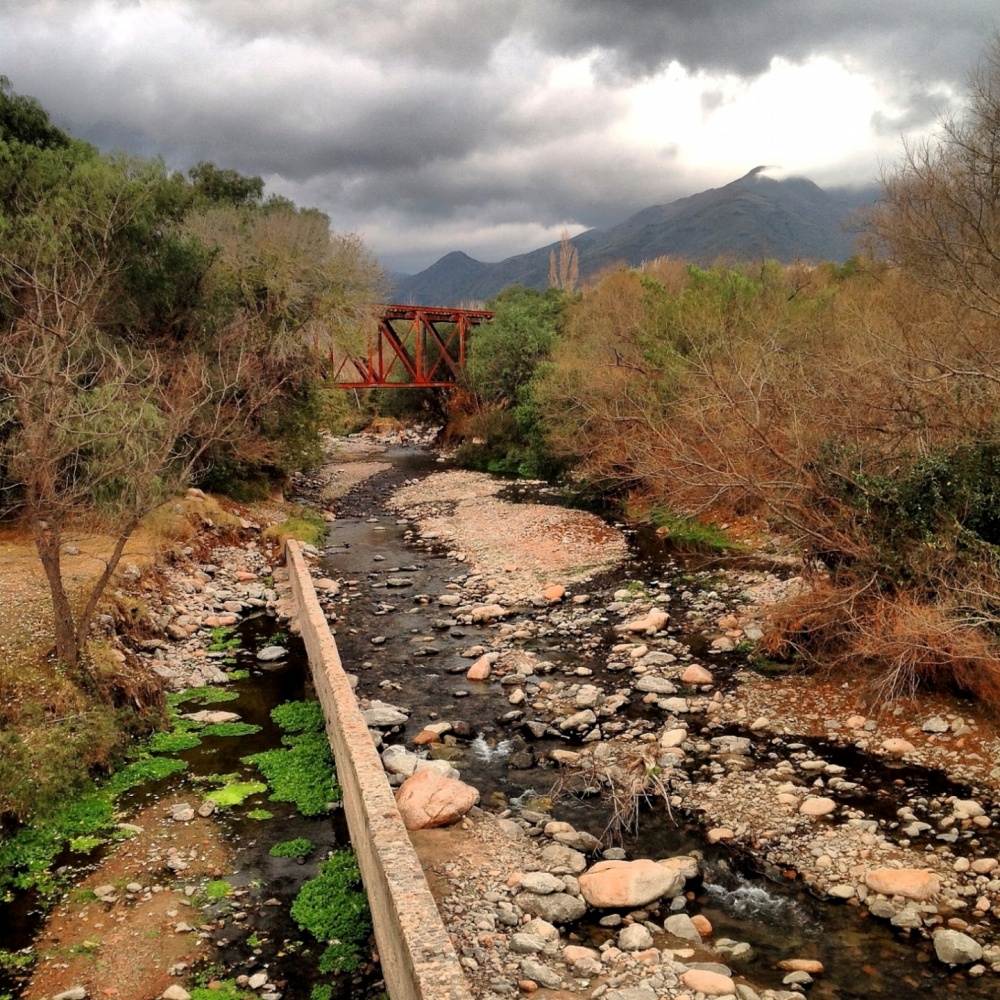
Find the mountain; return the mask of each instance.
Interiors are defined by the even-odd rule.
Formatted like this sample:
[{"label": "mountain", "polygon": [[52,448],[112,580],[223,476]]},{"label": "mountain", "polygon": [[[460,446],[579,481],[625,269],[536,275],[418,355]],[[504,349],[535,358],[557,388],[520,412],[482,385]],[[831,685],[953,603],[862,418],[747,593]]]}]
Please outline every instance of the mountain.
[{"label": "mountain", "polygon": [[[665,204],[648,207],[608,230],[589,230],[571,239],[579,254],[581,279],[594,274],[607,266],[624,262],[632,266],[663,255],[676,256],[695,263],[708,264],[718,259],[745,260],[768,258],[786,262],[796,259],[844,261],[853,251],[852,213],[875,200],[876,189],[823,189],[805,178],[774,179],[764,176],[762,166],[729,184]],[[392,298],[398,302],[455,307],[489,298],[508,285],[517,284],[543,289],[547,287],[550,251],[559,249],[557,243],[494,263],[484,263],[456,250],[418,274],[397,278]]]}]

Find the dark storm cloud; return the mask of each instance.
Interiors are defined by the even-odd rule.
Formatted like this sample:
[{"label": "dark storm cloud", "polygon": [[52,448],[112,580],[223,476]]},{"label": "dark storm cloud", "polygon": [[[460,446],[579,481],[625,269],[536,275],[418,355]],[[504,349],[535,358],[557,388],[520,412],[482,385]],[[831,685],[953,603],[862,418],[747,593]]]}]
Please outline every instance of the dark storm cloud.
[{"label": "dark storm cloud", "polygon": [[775,55],[795,60],[819,53],[857,53],[896,67],[899,72],[955,76],[957,55],[960,67],[994,29],[999,12],[992,0],[945,3],[933,0],[756,0],[751,3],[738,0],[558,0],[535,7],[532,19],[539,34],[550,47],[567,54],[599,49],[607,51],[616,71],[627,76],[648,74],[675,60],[688,68],[752,75],[765,71]]},{"label": "dark storm cloud", "polygon": [[[995,25],[995,4],[984,0],[866,0],[446,0],[8,0],[0,6],[0,72],[12,77],[16,90],[37,95],[60,123],[105,149],[119,147],[141,155],[160,155],[180,170],[204,159],[267,177],[271,187],[326,210],[336,223],[376,233],[377,249],[397,263],[426,266],[429,249],[460,233],[477,246],[524,252],[517,239],[542,227],[611,225],[632,211],[731,179],[755,165],[734,157],[710,175],[684,161],[684,149],[664,138],[659,147],[622,140],[630,86],[675,63],[706,78],[699,105],[705,122],[724,111],[734,92],[718,76],[753,80],[778,57],[794,63],[824,54],[880,81],[892,105],[871,115],[872,131],[890,137],[931,120],[946,99],[940,85],[958,85]],[[586,87],[552,75],[569,59],[588,60],[598,79]],[[861,181],[872,179],[874,156],[870,167],[855,168]]]}]

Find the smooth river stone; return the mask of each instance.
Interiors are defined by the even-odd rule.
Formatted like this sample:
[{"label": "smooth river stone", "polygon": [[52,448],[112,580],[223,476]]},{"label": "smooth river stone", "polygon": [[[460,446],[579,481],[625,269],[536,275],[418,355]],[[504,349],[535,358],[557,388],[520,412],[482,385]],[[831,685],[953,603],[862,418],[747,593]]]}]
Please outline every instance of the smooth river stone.
[{"label": "smooth river stone", "polygon": [[925,901],[937,894],[940,890],[940,879],[934,872],[920,869],[886,869],[870,870],[865,877],[865,884],[869,890],[888,896],[898,895],[918,901]]},{"label": "smooth river stone", "polygon": [[667,895],[672,897],[682,890],[684,883],[683,875],[646,858],[634,861],[601,861],[579,877],[581,893],[590,905],[599,908],[620,908],[641,906]]}]

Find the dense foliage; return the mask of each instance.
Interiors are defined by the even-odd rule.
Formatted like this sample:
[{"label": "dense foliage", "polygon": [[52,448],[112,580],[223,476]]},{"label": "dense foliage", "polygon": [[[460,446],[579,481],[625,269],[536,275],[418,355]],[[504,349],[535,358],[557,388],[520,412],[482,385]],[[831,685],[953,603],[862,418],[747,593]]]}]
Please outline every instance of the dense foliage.
[{"label": "dense foliage", "polygon": [[[77,667],[98,602],[116,568],[125,543],[144,515],[192,479],[246,496],[264,494],[292,470],[318,458],[318,430],[324,418],[323,360],[337,342],[351,340],[377,294],[380,270],[356,236],[332,233],[326,216],[278,197],[264,198],[262,181],[202,162],[183,177],[156,161],[100,152],[57,129],[36,101],[14,94],[7,80],[0,83],[0,513],[21,513],[32,530],[54,599],[56,655],[71,668]],[[80,602],[71,600],[63,583],[60,551],[66,530],[83,518],[96,518],[117,540],[106,571]]]}]

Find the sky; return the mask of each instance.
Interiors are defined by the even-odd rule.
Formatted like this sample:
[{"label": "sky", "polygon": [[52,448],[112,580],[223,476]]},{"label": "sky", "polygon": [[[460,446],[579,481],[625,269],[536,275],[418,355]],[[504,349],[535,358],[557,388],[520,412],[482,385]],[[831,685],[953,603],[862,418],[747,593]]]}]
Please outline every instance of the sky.
[{"label": "sky", "polygon": [[18,92],[38,97],[57,123],[101,148],[159,157],[178,170],[205,160],[265,178],[268,190],[324,210],[338,230],[357,231],[390,270],[415,272],[455,249],[490,262],[554,242],[562,232],[612,226],[637,210],[727,183],[765,163],[771,176],[804,175],[822,186],[871,184],[900,154],[903,136],[918,136],[959,104],[968,73],[999,25],[994,0],[349,0],[4,0],[0,8],[0,69]]}]

